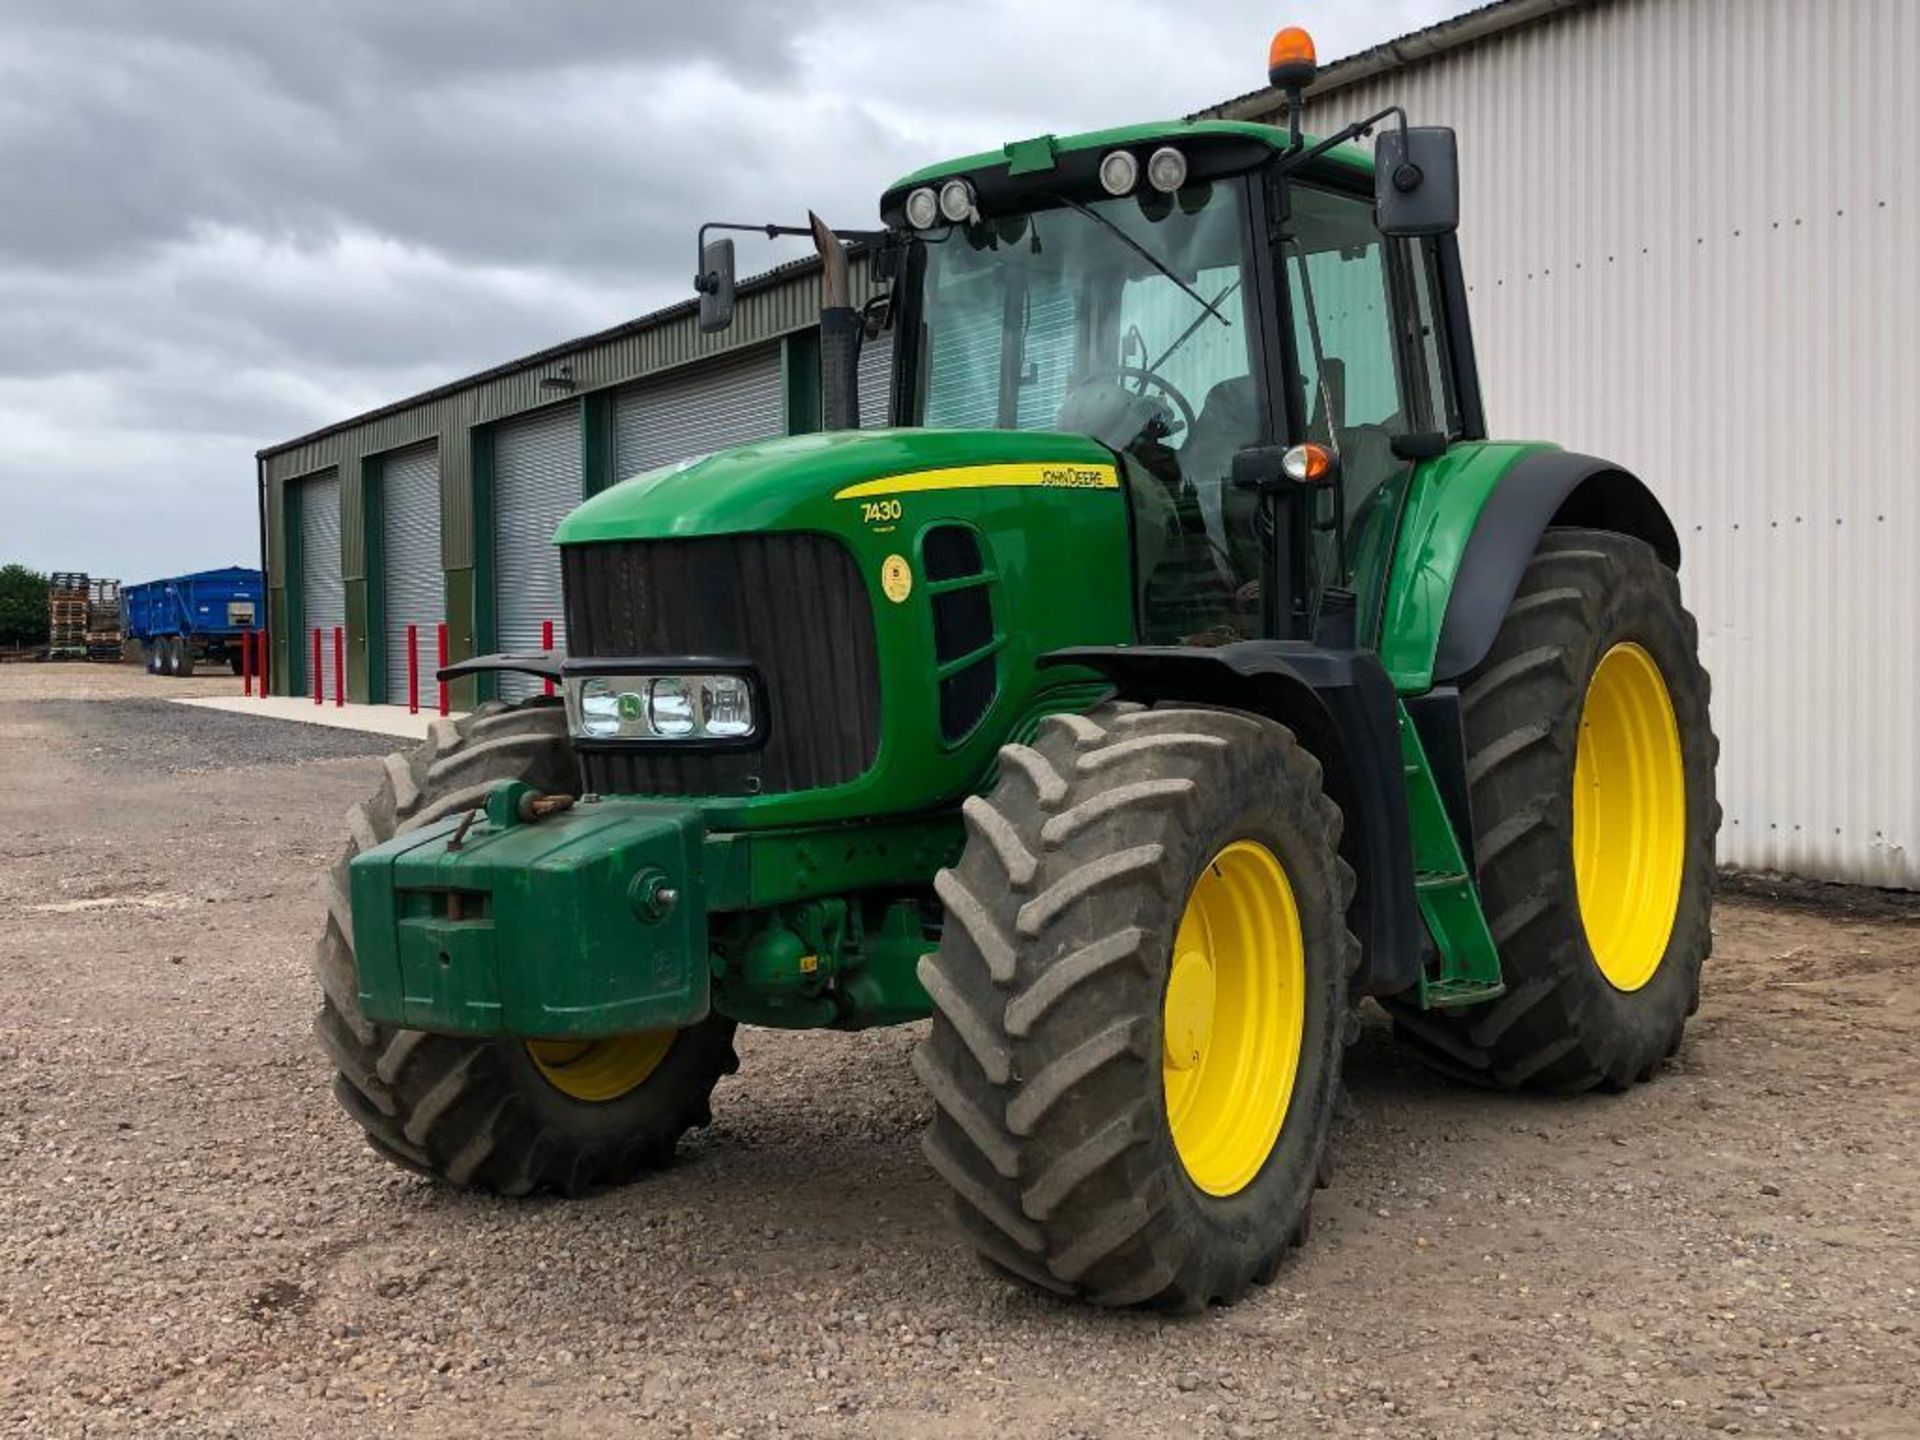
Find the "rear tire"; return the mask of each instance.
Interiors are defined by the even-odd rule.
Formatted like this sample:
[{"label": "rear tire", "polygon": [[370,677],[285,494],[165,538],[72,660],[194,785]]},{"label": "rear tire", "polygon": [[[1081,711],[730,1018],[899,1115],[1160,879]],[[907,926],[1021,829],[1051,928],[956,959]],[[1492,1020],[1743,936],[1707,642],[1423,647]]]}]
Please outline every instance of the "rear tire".
[{"label": "rear tire", "polygon": [[196,658],[192,643],[187,636],[175,637],[175,666],[174,673],[177,678],[189,678],[194,675],[196,667]]},{"label": "rear tire", "polygon": [[[1360,952],[1344,921],[1354,879],[1337,855],[1341,813],[1322,792],[1320,766],[1280,724],[1234,711],[1106,706],[1084,716],[1050,716],[1032,744],[1004,747],[995,789],[963,806],[970,835],[960,863],[935,881],[947,913],[942,943],[919,970],[933,1002],[933,1027],[913,1062],[936,1104],[924,1151],[951,1191],[957,1224],[990,1267],[1027,1283],[1110,1306],[1146,1304],[1185,1312],[1237,1299],[1251,1283],[1270,1280],[1290,1246],[1304,1240],[1313,1190],[1322,1183],[1348,1016],[1347,982]],[[1186,1007],[1196,963],[1203,975],[1197,1011]],[[1270,930],[1242,924],[1266,914],[1283,922]]]},{"label": "rear tire", "polygon": [[[1708,676],[1698,661],[1697,626],[1682,604],[1677,577],[1643,541],[1610,532],[1558,528],[1543,536],[1489,654],[1461,686],[1481,894],[1508,986],[1505,996],[1482,1006],[1435,1013],[1389,999],[1399,1034],[1433,1067],[1468,1082],[1504,1088],[1619,1089],[1650,1078],[1679,1045],[1687,1017],[1697,1008],[1700,968],[1710,951],[1715,841],[1720,819],[1713,775],[1719,749],[1710,725]],[[1684,830],[1648,869],[1679,873],[1664,945],[1665,903],[1660,904],[1650,947],[1638,961],[1610,940],[1617,915],[1594,884],[1584,901],[1575,858],[1576,757],[1599,717],[1594,678],[1610,654],[1652,661],[1669,701],[1679,749],[1673,785],[1684,792]],[[1592,776],[1583,771],[1584,805],[1594,805]]]},{"label": "rear tire", "polygon": [[547,793],[579,794],[581,781],[558,701],[540,698],[512,708],[491,702],[463,720],[434,720],[427,740],[411,753],[389,755],[382,784],[370,801],[350,811],[351,845],[327,876],[328,915],[315,963],[324,998],[315,1031],[339,1071],[333,1089],[342,1107],[365,1129],[373,1149],[397,1164],[463,1186],[519,1195],[547,1188],[574,1195],[594,1186],[620,1184],[668,1163],[683,1132],[710,1123],[709,1098],[718,1078],[737,1069],[732,1021],[716,1015],[675,1035],[663,1054],[643,1044],[639,1064],[623,1067],[617,1051],[640,1037],[618,1037],[576,1058],[567,1047],[544,1043],[537,1052],[518,1039],[471,1039],[392,1028],[368,1020],[359,1009],[348,896],[348,862],[353,855],[442,816],[481,804],[493,783],[518,778]]},{"label": "rear tire", "polygon": [[150,639],[142,643],[142,657],[146,673],[157,676],[161,674],[162,650],[160,640]]}]

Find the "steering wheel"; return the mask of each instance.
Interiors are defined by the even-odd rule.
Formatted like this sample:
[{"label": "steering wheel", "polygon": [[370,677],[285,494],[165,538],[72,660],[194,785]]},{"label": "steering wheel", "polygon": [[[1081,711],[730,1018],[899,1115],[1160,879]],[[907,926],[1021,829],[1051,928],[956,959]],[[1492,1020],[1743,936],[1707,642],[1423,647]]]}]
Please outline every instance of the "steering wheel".
[{"label": "steering wheel", "polygon": [[[1184,393],[1158,373],[1143,366],[1126,364],[1099,368],[1078,378],[1077,386],[1082,386],[1103,380],[1122,382],[1130,379],[1139,383],[1133,393],[1144,396],[1149,386],[1160,391],[1179,413],[1185,430],[1191,433],[1197,423],[1196,411]],[[1180,433],[1175,429],[1168,434]]]}]

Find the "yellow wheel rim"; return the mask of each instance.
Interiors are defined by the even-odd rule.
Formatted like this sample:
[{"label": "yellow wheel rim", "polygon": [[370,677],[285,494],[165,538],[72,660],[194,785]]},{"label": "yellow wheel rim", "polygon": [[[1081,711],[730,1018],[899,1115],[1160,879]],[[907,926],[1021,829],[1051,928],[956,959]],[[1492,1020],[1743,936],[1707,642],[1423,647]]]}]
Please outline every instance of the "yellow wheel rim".
[{"label": "yellow wheel rim", "polygon": [[597,1040],[554,1040],[525,1042],[527,1052],[545,1080],[570,1098],[590,1102],[608,1102],[631,1092],[647,1080],[669,1052],[677,1031],[668,1029]]},{"label": "yellow wheel rim", "polygon": [[1684,865],[1686,818],[1684,766],[1677,723],[1667,687],[1653,657],[1640,646],[1626,641],[1607,650],[1593,674],[1582,708],[1574,774],[1573,851],[1580,914],[1590,948],[1604,977],[1618,990],[1631,993],[1649,983],[1664,957],[1677,911]]},{"label": "yellow wheel rim", "polygon": [[1176,933],[1163,1009],[1163,1081],[1170,1129],[1181,1161],[1192,1182],[1209,1195],[1229,1196],[1245,1188],[1259,1173],[1275,1145],[1288,1110],[1302,1048],[1305,1017],[1305,947],[1294,893],[1280,861],[1262,844],[1241,839],[1226,846],[1211,861],[1192,890]]}]

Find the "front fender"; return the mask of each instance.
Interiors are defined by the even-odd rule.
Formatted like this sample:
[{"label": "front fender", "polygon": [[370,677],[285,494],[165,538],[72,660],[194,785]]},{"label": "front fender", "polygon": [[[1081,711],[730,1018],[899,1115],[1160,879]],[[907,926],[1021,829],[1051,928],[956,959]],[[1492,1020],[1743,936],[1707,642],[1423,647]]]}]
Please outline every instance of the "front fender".
[{"label": "front fender", "polygon": [[1260,640],[1213,647],[1077,647],[1044,655],[1042,665],[1066,664],[1096,670],[1113,683],[1118,699],[1226,707],[1260,714],[1286,725],[1323,766],[1325,790],[1344,813],[1341,853],[1355,872],[1357,887],[1349,921],[1362,945],[1363,969],[1354,981],[1355,994],[1392,994],[1418,983],[1426,933],[1416,908],[1411,835],[1398,732],[1398,705],[1388,677],[1370,652],[1329,649],[1308,642]]}]

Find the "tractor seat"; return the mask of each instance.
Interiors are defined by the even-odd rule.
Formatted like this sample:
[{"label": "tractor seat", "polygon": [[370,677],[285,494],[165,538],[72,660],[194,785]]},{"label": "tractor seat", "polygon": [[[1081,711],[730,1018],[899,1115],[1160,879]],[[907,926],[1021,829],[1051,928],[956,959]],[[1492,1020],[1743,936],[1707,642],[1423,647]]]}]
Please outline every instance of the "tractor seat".
[{"label": "tractor seat", "polygon": [[[1239,569],[1243,552],[1251,543],[1250,517],[1251,497],[1238,496],[1229,487],[1234,454],[1259,439],[1258,405],[1253,377],[1243,376],[1218,382],[1208,391],[1189,437],[1178,453],[1183,474],[1196,493],[1207,532],[1220,554],[1233,554]],[[1257,564],[1237,579],[1257,578]]]}]

